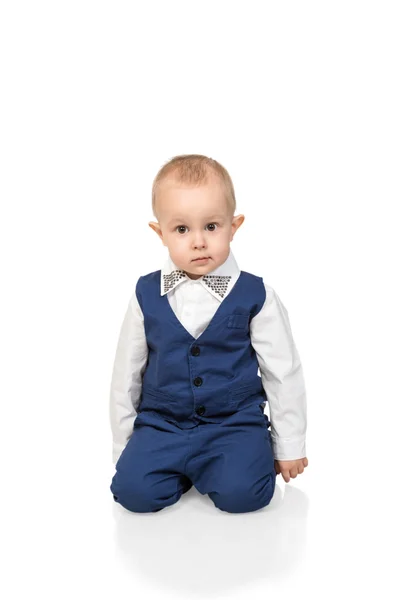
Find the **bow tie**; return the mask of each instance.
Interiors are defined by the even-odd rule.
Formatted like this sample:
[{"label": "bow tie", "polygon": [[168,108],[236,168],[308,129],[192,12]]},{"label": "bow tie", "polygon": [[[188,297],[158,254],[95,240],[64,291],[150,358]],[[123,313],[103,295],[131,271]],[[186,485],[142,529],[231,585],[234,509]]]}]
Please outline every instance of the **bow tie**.
[{"label": "bow tie", "polygon": [[[216,293],[220,295],[222,298],[224,297],[231,279],[231,275],[204,275],[202,278],[205,284]],[[181,279],[186,277],[184,270],[175,270],[168,274],[163,275],[164,292],[167,292],[174,288]]]}]

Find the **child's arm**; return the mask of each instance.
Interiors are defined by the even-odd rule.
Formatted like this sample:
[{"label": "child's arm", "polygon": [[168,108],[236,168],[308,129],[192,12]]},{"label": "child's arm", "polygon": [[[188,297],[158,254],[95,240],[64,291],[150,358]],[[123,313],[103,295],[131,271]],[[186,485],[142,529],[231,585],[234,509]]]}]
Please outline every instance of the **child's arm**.
[{"label": "child's arm", "polygon": [[267,395],[270,410],[271,432],[274,456],[275,460],[294,460],[306,457],[306,434],[307,422],[306,393],[302,367],[297,349],[293,339],[288,313],[276,292],[264,282],[266,290],[266,298],[263,308],[250,322],[251,343],[256,352],[264,389]]},{"label": "child's arm", "polygon": [[135,291],[130,301],[121,327],[113,369],[110,393],[110,419],[112,434],[112,460],[115,465],[133,432],[133,424],[137,414],[136,410],[140,402],[142,387],[142,377],[147,363],[148,353],[148,348],[145,334],[143,314],[137,299]]}]

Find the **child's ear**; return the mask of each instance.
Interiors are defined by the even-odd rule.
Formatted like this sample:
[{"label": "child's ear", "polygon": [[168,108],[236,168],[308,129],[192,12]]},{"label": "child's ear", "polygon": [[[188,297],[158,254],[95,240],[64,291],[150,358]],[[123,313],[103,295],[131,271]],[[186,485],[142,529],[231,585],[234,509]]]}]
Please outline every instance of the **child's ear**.
[{"label": "child's ear", "polygon": [[235,234],[238,229],[242,224],[245,219],[245,215],[241,214],[240,215],[233,217],[232,223],[231,240],[232,241]]},{"label": "child's ear", "polygon": [[162,242],[163,240],[163,238],[161,229],[160,225],[156,222],[150,222],[148,223],[150,227],[150,228],[154,230],[158,235],[160,238]]}]

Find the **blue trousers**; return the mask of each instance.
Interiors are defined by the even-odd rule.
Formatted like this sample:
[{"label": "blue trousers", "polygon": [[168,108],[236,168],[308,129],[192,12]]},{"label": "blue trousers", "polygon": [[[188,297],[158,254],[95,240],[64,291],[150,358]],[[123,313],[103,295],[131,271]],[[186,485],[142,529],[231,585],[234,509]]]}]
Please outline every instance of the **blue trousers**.
[{"label": "blue trousers", "polygon": [[262,406],[256,404],[237,411],[218,424],[201,422],[192,429],[182,429],[153,411],[141,411],[134,420],[134,431],[118,460],[110,488],[115,501],[132,512],[155,512],[175,503],[194,485],[201,494],[208,494],[216,507],[225,512],[238,513],[255,511],[269,504],[274,494],[276,477],[268,417],[264,414]]}]

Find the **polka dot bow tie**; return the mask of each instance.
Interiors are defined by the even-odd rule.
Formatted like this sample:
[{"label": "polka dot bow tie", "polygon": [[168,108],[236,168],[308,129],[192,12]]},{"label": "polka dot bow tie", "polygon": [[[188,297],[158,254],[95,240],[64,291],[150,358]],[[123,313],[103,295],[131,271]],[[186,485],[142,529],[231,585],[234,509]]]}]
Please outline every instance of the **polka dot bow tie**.
[{"label": "polka dot bow tie", "polygon": [[[230,275],[226,276],[220,275],[204,275],[202,278],[205,284],[222,298],[225,296],[231,277]],[[180,280],[186,276],[184,270],[175,270],[168,274],[164,274],[163,277],[164,292],[167,292],[174,288]]]}]

